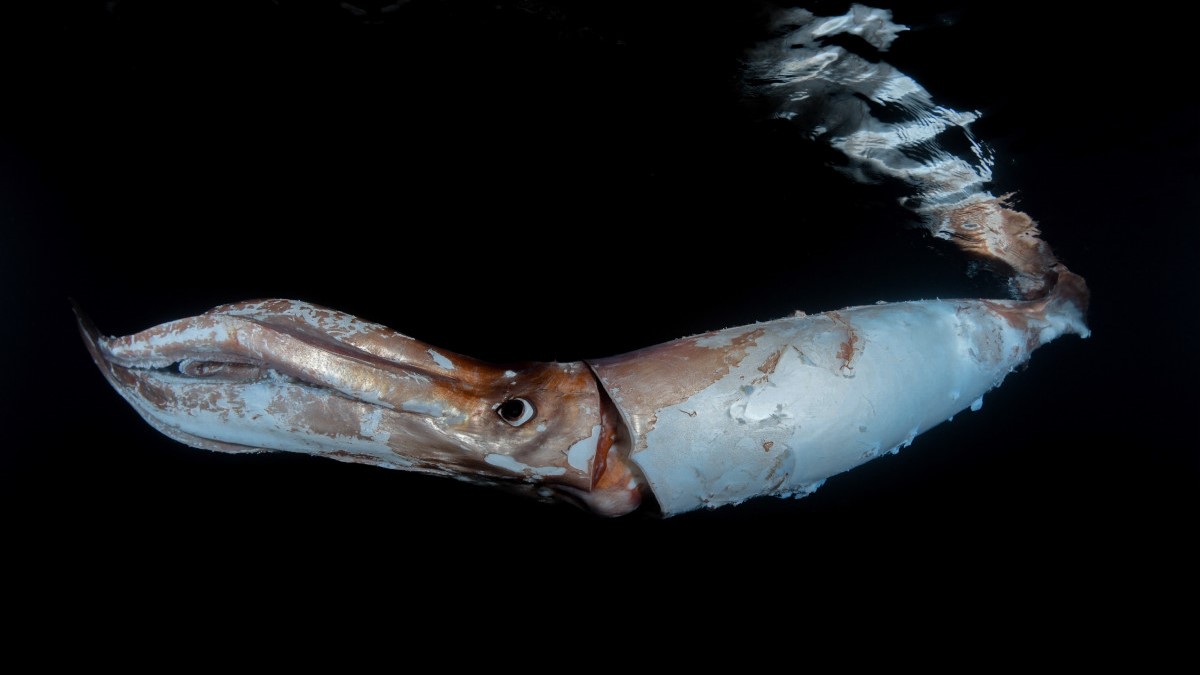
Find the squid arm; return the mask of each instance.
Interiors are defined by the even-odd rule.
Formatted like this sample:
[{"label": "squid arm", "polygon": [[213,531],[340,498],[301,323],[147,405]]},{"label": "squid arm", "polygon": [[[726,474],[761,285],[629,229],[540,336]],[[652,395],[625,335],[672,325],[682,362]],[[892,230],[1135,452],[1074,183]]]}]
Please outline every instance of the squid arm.
[{"label": "squid arm", "polygon": [[[747,79],[752,94],[779,99],[778,112],[844,153],[858,178],[899,180],[915,189],[905,202],[931,230],[1007,274],[1013,299],[926,300],[855,307],[705,333],[610,358],[568,363],[489,364],[433,346],[348,314],[289,299],[239,302],[123,337],[103,337],[78,310],[80,328],[92,357],[109,383],[155,429],[189,446],[223,452],[290,451],[504,487],[543,500],[567,500],[603,515],[623,515],[645,505],[667,516],[767,495],[804,497],[829,477],[910,444],[917,435],[971,407],[1038,348],[1064,334],[1086,335],[1087,286],[1056,259],[1030,218],[982,188],[990,178],[990,157],[966,130],[974,116],[935,106],[921,87],[885,63],[868,61],[822,41],[829,35],[848,31],[883,51],[903,28],[887,12],[856,5],[842,17],[817,17],[801,9],[780,15],[787,32],[753,51]],[[934,138],[945,131],[966,134],[977,157],[973,163],[939,151]],[[908,111],[909,121],[880,123],[864,100]]]}]

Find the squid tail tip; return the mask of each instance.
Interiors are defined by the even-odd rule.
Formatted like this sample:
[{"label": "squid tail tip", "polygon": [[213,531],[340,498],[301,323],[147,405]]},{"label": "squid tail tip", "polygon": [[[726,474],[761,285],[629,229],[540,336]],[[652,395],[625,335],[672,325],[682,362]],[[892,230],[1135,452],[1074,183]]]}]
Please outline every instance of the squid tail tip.
[{"label": "squid tail tip", "polygon": [[1090,302],[1090,291],[1083,277],[1070,271],[1066,266],[1060,263],[1055,266],[1055,281],[1047,297],[1046,314],[1060,317],[1067,323],[1069,332],[1074,333],[1085,339],[1091,336],[1091,331],[1087,324],[1087,315]]}]

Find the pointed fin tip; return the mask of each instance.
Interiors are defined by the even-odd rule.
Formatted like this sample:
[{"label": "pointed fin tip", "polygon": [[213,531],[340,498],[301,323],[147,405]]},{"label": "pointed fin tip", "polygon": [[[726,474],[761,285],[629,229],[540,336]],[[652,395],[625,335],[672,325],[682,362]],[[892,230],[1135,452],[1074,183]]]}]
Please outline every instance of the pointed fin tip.
[{"label": "pointed fin tip", "polygon": [[85,340],[89,342],[94,342],[98,340],[100,336],[99,332],[90,317],[84,310],[78,301],[71,297],[67,297],[76,318],[77,324]]}]

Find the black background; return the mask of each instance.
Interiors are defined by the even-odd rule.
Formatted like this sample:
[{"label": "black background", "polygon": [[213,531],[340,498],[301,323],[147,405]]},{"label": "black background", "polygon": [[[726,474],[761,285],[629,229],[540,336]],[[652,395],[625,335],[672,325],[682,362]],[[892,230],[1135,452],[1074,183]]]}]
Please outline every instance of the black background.
[{"label": "black background", "polygon": [[[76,298],[106,334],[126,334],[226,302],[259,297],[299,298],[350,312],[450,350],[496,361],[570,360],[614,354],[705,330],[883,300],[999,294],[994,278],[971,276],[957,251],[912,229],[887,188],[854,186],[827,166],[834,159],[783,124],[764,122],[738,94],[738,61],[744,49],[763,35],[761,7],[752,3],[414,1],[384,13],[382,3],[358,2],[364,17],[335,2],[154,3],[130,1],[43,5],[6,21],[0,135],[0,263],[7,369],[0,476],[11,560],[52,571],[77,596],[113,600],[137,589],[201,597],[196,588],[251,589],[286,605],[298,594],[342,598],[424,587],[475,613],[561,602],[666,618],[721,603],[792,608],[864,590],[877,599],[953,598],[976,609],[1033,601],[1077,607],[1194,589],[1178,571],[1192,565],[1200,466],[1194,438],[1196,267],[1200,140],[1183,28],[1133,25],[1094,11],[1056,17],[1016,4],[896,6],[896,21],[914,26],[885,57],[951,107],[984,112],[974,131],[997,150],[995,192],[1014,191],[1064,261],[1091,283],[1093,338],[1065,338],[1042,349],[974,412],[921,435],[910,449],[835,478],[803,501],[767,500],[664,520],[635,517],[607,520],[448,481],[288,455],[224,456],[186,448],[152,431],[102,380],[77,337],[67,298]],[[819,3],[819,14],[844,11],[838,3]]]}]

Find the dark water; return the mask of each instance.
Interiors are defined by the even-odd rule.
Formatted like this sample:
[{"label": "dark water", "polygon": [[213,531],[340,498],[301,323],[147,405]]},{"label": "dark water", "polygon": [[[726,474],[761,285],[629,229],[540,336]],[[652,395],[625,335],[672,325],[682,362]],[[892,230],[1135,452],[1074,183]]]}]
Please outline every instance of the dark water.
[{"label": "dark water", "polygon": [[[912,448],[836,478],[804,501],[769,500],[671,519],[607,521],[445,481],[294,456],[226,457],[185,448],[154,432],[102,381],[77,338],[67,298],[77,299],[107,334],[123,334],[254,296],[302,298],[381,322],[440,347],[493,360],[568,360],[613,354],[703,330],[874,301],[999,294],[997,279],[969,275],[959,253],[913,229],[887,187],[855,186],[827,166],[836,158],[738,101],[738,57],[761,33],[761,14],[751,4],[488,2],[415,2],[359,19],[339,4],[214,6],[123,2],[46,6],[5,24],[4,106],[0,113],[0,262],[8,371],[0,477],[13,556],[35,568],[77,561],[76,590],[106,598],[102,576],[115,569],[133,581],[165,569],[232,585],[247,577],[285,595],[275,570],[303,570],[321,592],[332,582],[384,589],[424,579],[463,603],[482,594],[535,598],[544,591],[595,599],[608,584],[676,612],[713,595],[731,604],[777,592],[822,594],[822,578],[878,594],[904,591],[880,569],[940,590],[983,569],[1019,570],[1083,599],[1092,595],[1073,570],[1133,551],[1173,589],[1195,533],[1200,462],[1194,438],[1197,216],[1200,211],[1200,138],[1181,28],[1131,26],[1094,12],[1059,19],[1006,5],[898,5],[896,20],[914,26],[886,56],[950,107],[984,112],[973,131],[996,150],[995,192],[1014,191],[1062,259],[1091,283],[1093,338],[1049,344],[973,412],[920,436]],[[708,576],[702,590],[678,581],[675,572],[699,568]]]}]

